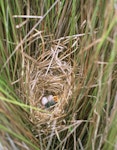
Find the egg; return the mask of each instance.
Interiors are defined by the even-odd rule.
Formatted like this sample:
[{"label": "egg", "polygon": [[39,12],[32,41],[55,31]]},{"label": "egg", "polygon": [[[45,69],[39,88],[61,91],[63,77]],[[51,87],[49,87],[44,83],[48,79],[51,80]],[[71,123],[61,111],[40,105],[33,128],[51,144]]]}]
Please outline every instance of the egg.
[{"label": "egg", "polygon": [[53,95],[49,95],[47,98],[49,102],[52,101],[54,101],[54,99]]},{"label": "egg", "polygon": [[44,105],[44,106],[48,103],[48,99],[45,97],[43,97],[41,101],[42,105]]}]

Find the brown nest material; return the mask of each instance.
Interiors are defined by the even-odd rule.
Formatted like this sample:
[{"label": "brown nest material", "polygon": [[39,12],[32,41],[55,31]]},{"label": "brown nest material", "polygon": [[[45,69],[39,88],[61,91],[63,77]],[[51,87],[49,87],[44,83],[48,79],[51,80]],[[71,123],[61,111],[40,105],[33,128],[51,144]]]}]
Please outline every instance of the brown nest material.
[{"label": "brown nest material", "polygon": [[[65,115],[65,108],[72,94],[72,89],[73,69],[70,60],[66,55],[66,53],[64,53],[59,49],[55,48],[51,48],[51,50],[47,50],[45,51],[36,59],[26,54],[23,56],[26,56],[24,60],[25,64],[26,74],[26,80],[25,82],[26,88],[23,87],[26,95],[28,92],[28,98],[24,98],[26,99],[25,103],[27,103],[31,106],[38,108],[38,110],[30,109],[31,119],[31,121],[37,125],[43,124]],[[49,96],[47,95],[52,95],[57,97],[57,102],[54,106],[47,109],[43,106],[42,107],[41,101],[44,96]]]}]

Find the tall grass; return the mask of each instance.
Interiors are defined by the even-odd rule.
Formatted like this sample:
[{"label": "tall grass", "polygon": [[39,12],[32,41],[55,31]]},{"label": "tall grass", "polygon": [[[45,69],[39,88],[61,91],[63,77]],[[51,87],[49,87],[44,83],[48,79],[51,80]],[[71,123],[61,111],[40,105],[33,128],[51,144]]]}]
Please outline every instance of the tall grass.
[{"label": "tall grass", "polygon": [[[0,48],[0,99],[1,103],[0,110],[0,131],[1,135],[0,142],[0,147],[4,148],[13,149],[69,149],[67,150],[90,149],[94,150],[107,149],[112,150],[117,149],[117,100],[117,24],[117,2],[113,0],[110,1],[100,0],[95,1],[91,0],[82,1],[72,0],[61,0],[36,1],[32,2],[28,0],[14,1],[11,3],[8,1],[0,1]],[[63,127],[61,130],[58,125],[55,129],[53,126],[49,135],[47,135],[45,129],[42,135],[40,133],[29,120],[29,106],[26,105],[29,98],[28,95],[28,77],[26,75],[25,69],[32,69],[24,66],[25,62],[24,57],[28,57],[30,61],[38,60],[38,57],[45,53],[55,43],[67,49],[63,54],[69,55],[66,58],[70,63],[73,68],[72,77],[73,75],[73,81],[72,96],[68,103],[67,107],[65,109],[66,115],[60,117],[57,121],[62,117]],[[38,138],[36,138],[37,133],[34,133],[34,129],[38,134]],[[27,15],[23,19],[21,15]],[[48,124],[45,121],[44,127]]]}]

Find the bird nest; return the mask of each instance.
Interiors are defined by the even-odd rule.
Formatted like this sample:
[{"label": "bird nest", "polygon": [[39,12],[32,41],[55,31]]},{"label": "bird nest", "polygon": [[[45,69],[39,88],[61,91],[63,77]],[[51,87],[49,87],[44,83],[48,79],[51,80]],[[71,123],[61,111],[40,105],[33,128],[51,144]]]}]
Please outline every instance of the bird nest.
[{"label": "bird nest", "polygon": [[[65,108],[72,94],[72,82],[73,76],[72,78],[73,69],[70,60],[64,51],[64,54],[63,51],[59,48],[54,47],[49,50],[44,51],[37,59],[34,59],[34,57],[29,56],[26,54],[24,54],[25,69],[26,73],[25,74],[26,76],[25,87],[23,87],[26,95],[28,95],[26,99],[25,98],[25,103],[27,103],[31,106],[30,111],[31,117],[30,117],[32,122],[38,124],[40,124],[46,122],[50,120],[53,120],[62,116],[65,115]],[[42,98],[49,95],[53,95],[56,99],[57,100],[56,104],[51,107],[47,108],[45,108],[42,104]],[[38,109],[34,109],[31,107],[34,107]]]}]

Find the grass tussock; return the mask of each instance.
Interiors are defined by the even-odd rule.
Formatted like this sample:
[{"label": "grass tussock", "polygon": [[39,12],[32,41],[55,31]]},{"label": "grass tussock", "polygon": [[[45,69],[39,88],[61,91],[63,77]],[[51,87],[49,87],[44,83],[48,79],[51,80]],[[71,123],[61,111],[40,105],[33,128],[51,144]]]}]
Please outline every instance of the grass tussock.
[{"label": "grass tussock", "polygon": [[[0,117],[1,121],[0,129],[2,129],[1,133],[4,138],[1,139],[1,146],[5,146],[10,149],[22,146],[22,149],[52,149],[56,150],[63,149],[72,150],[105,149],[117,149],[117,124],[117,113],[116,109],[117,105],[117,30],[116,26],[117,22],[117,14],[116,1],[113,0],[107,3],[107,1],[81,1],[71,0],[67,1],[61,0],[52,1],[48,0],[47,2],[41,1],[36,1],[32,2],[23,0],[19,2],[9,3],[9,1],[5,2],[0,2],[1,13],[0,14],[2,18],[0,24],[1,35],[0,46],[1,50],[0,55],[0,72],[1,84],[4,79],[9,85],[5,84],[5,89],[2,83],[0,86],[0,99],[2,103],[0,107],[0,113],[5,114]],[[56,96],[58,101],[53,108],[46,109],[42,106],[41,101],[43,97],[50,94]],[[12,87],[12,92],[9,92],[8,87]],[[7,119],[11,122],[6,121]],[[17,140],[15,141],[14,136]]]}]

